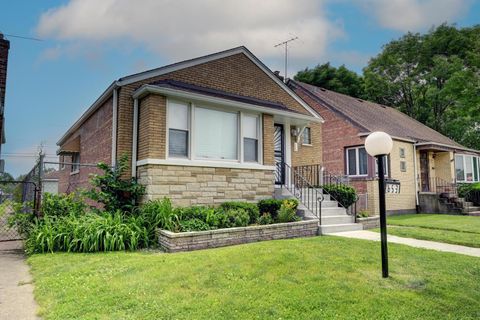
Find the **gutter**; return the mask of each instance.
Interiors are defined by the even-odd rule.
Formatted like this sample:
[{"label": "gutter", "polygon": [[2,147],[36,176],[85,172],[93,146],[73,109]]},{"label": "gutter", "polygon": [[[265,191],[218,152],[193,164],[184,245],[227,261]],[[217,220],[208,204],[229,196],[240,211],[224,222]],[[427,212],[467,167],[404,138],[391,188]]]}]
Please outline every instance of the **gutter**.
[{"label": "gutter", "polygon": [[98,106],[105,102],[113,93],[114,89],[116,90],[122,84],[118,81],[113,81],[110,85],[92,105],[88,108],[86,112],[84,112],[80,118],[75,121],[75,122],[61,138],[57,141],[57,145],[63,145],[66,141],[83,123],[86,120],[97,110]]},{"label": "gutter", "polygon": [[433,142],[421,142],[415,144],[416,146],[433,145],[444,147],[447,147],[454,150],[454,151],[459,150],[467,151],[472,152],[478,154],[480,154],[480,151],[478,150],[455,146],[444,144]]}]

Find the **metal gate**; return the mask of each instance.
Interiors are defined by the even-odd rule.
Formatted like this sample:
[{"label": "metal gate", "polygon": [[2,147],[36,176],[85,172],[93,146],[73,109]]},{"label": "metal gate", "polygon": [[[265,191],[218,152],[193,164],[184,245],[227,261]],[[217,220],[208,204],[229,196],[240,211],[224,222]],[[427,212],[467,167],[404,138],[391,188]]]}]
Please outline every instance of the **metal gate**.
[{"label": "metal gate", "polygon": [[9,241],[22,240],[23,236],[18,225],[13,218],[14,218],[15,214],[21,214],[24,220],[31,220],[38,215],[40,191],[37,185],[34,181],[0,181],[0,242]]}]

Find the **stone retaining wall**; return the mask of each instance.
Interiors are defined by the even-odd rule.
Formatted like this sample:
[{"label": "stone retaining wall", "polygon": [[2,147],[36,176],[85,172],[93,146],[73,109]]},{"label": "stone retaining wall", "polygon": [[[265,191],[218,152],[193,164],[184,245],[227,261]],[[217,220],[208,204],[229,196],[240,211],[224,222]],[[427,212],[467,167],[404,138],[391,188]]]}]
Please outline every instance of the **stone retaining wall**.
[{"label": "stone retaining wall", "polygon": [[161,248],[167,252],[171,252],[188,251],[211,248],[268,240],[315,236],[318,235],[318,220],[306,220],[295,222],[274,224],[270,225],[254,226],[212,230],[208,231],[190,232],[176,233],[164,230],[157,230],[158,240]]},{"label": "stone retaining wall", "polygon": [[369,229],[378,228],[380,225],[379,220],[379,216],[372,216],[374,217],[357,218],[357,222],[362,224],[364,230]]}]

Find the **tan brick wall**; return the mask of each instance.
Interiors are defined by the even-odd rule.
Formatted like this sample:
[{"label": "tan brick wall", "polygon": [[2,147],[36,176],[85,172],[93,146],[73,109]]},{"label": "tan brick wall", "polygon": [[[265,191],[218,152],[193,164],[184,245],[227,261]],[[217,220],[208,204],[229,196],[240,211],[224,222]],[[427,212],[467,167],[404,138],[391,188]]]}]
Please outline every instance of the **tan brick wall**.
[{"label": "tan brick wall", "polygon": [[273,143],[274,135],[274,123],[272,115],[263,114],[262,119],[263,117],[263,165],[275,165],[274,156],[274,141]]},{"label": "tan brick wall", "polygon": [[139,105],[138,148],[137,160],[148,159],[146,158],[162,159],[166,159],[166,98],[160,95],[149,95],[141,100]]},{"label": "tan brick wall", "polygon": [[[414,211],[416,207],[415,185],[414,166],[414,152],[412,143],[402,142],[394,140],[393,148],[390,157],[390,178],[399,180],[401,184],[401,190],[400,194],[386,194],[386,207],[387,211]],[[368,211],[372,214],[379,215],[378,194],[378,180],[375,179],[367,182],[369,209]],[[400,169],[400,161],[405,161],[407,166],[406,172],[402,172]],[[400,148],[405,148],[405,158],[400,158]]]},{"label": "tan brick wall", "polygon": [[273,196],[274,180],[274,171],[264,170],[219,168],[184,166],[146,165],[137,168],[139,182],[146,186],[146,195],[144,201],[166,197],[169,197],[175,206],[206,205],[218,204],[227,201],[248,201],[252,202]]},{"label": "tan brick wall", "polygon": [[[311,129],[311,135],[312,145],[302,145],[303,137],[300,137],[300,141],[298,144],[298,151],[294,151],[294,144],[295,142],[293,136],[291,141],[292,159],[292,165],[295,166],[309,165],[318,164],[322,164],[322,124],[317,123],[313,123],[309,126]],[[288,131],[286,134],[290,134]]]},{"label": "tan brick wall", "polygon": [[434,159],[432,154],[433,161],[432,164],[434,175],[439,178],[449,183],[454,182],[454,161],[452,161],[454,158],[453,152],[436,152]]},{"label": "tan brick wall", "polygon": [[126,153],[131,157],[132,138],[133,100],[131,96],[134,91],[142,85],[148,83],[164,79],[171,79],[185,82],[207,87],[221,90],[232,93],[281,103],[291,109],[306,114],[310,114],[303,107],[243,54],[239,54],[184,69],[136,83],[121,87],[119,91],[118,130],[117,156]]}]

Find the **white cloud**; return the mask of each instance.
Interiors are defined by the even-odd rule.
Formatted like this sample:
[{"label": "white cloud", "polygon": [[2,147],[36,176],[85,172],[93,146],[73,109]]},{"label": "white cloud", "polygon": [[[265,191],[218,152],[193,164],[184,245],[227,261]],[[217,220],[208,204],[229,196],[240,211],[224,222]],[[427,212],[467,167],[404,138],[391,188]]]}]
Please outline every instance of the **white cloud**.
[{"label": "white cloud", "polygon": [[452,23],[466,12],[471,4],[471,0],[365,0],[359,2],[366,12],[372,14],[381,26],[403,32],[408,31],[420,31],[445,22]]},{"label": "white cloud", "polygon": [[167,59],[175,61],[221,50],[240,45],[245,45],[263,59],[281,58],[283,53],[279,48],[274,48],[275,44],[287,39],[292,35],[300,36],[301,41],[292,46],[292,54],[299,65],[318,63],[325,56],[328,43],[334,39],[343,36],[343,28],[336,23],[331,22],[324,16],[323,1],[309,0],[241,0],[207,0],[197,1],[175,0],[145,0],[141,1],[119,0],[72,0],[65,5],[48,10],[41,17],[37,27],[37,33],[44,38],[49,37],[70,42],[82,42],[90,46],[103,46],[107,43],[119,44],[125,41],[131,44],[143,45]]}]

